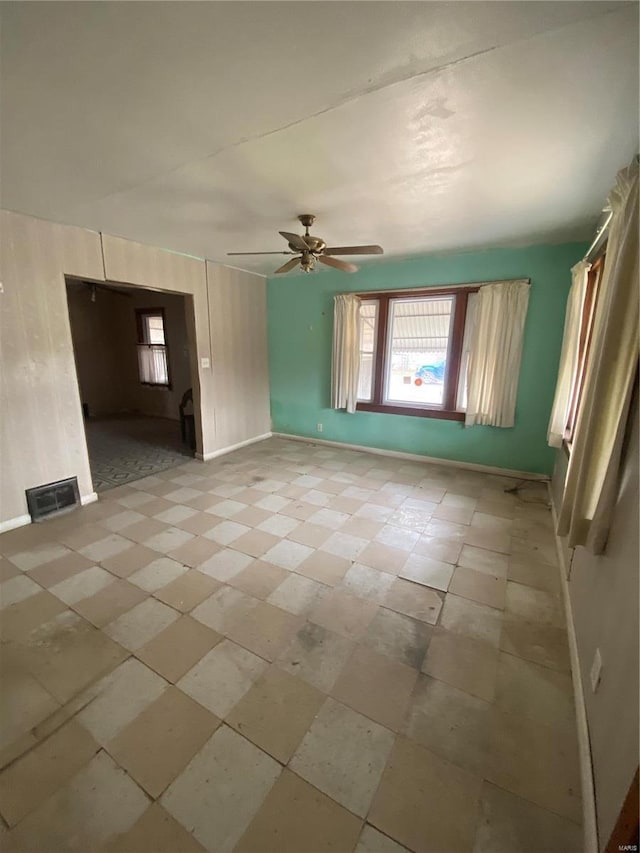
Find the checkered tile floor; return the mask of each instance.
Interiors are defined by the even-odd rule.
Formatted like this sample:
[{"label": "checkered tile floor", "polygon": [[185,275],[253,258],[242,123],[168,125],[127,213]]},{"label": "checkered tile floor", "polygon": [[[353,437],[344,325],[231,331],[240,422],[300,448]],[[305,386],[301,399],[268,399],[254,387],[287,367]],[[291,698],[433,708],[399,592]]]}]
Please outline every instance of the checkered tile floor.
[{"label": "checkered tile floor", "polygon": [[581,851],[580,785],[569,658],[552,528],[543,486],[527,484],[519,497],[504,492],[514,482],[505,478],[273,438],[206,464],[191,460],[178,467],[112,490],[97,503],[60,518],[1,535],[3,726],[0,748],[1,841],[4,850],[157,853],[252,851],[263,853],[339,853]]}]

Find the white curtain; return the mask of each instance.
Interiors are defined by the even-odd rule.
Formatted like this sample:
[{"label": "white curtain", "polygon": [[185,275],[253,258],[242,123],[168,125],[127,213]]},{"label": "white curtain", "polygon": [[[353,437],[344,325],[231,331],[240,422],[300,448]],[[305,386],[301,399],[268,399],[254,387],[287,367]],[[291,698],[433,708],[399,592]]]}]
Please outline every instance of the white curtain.
[{"label": "white curtain", "polygon": [[592,339],[559,517],[558,534],[568,535],[568,546],[584,545],[597,554],[604,550],[617,491],[620,462],[630,403],[637,375],[639,348],[638,314],[640,309],[638,253],[638,161],[618,174],[616,185],[609,198],[612,216],[604,266],[594,318]]},{"label": "white curtain", "polygon": [[334,297],[334,317],[331,402],[332,408],[343,409],[350,413],[355,412],[357,403],[360,353],[359,344],[359,319],[360,299],[354,294],[344,294]]},{"label": "white curtain", "polygon": [[144,383],[164,385],[168,385],[168,371],[166,351],[166,347],[159,345],[145,345],[138,345],[138,360],[140,381]]},{"label": "white curtain", "polygon": [[556,389],[548,429],[548,444],[553,447],[561,447],[564,437],[578,366],[579,350],[581,326],[589,272],[592,264],[584,260],[572,267],[572,283],[567,303],[563,338]]},{"label": "white curtain", "polygon": [[516,400],[530,284],[523,280],[498,283],[482,286],[479,291],[472,334],[467,375],[467,405],[465,425],[481,424],[502,427],[514,426]]}]

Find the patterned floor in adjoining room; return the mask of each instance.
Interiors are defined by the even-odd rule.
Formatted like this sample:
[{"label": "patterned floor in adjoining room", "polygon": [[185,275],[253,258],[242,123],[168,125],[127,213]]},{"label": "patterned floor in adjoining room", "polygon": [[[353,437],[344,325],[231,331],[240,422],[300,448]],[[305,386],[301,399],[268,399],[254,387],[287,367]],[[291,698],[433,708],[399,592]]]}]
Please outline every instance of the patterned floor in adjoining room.
[{"label": "patterned floor in adjoining room", "polygon": [[85,425],[92,478],[95,491],[99,492],[143,478],[182,464],[193,455],[187,447],[181,443],[179,422],[170,419],[144,416],[122,416],[86,420]]}]

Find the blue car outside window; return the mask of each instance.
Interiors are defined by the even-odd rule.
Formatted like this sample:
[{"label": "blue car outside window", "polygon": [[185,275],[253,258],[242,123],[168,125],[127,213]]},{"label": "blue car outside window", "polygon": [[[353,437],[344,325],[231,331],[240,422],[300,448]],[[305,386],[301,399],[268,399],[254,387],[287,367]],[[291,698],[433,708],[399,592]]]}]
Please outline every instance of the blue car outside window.
[{"label": "blue car outside window", "polygon": [[430,364],[423,365],[416,370],[415,377],[420,379],[424,382],[431,383],[440,383],[444,381],[445,365],[444,360]]}]

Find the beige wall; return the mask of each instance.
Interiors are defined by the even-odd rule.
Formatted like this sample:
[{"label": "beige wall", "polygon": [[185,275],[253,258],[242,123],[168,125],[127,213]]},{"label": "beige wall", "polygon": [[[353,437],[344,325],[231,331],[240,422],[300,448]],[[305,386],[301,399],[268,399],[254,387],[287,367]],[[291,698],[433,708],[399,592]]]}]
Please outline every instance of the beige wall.
[{"label": "beige wall", "polygon": [[79,385],[81,402],[87,404],[92,416],[123,412],[129,410],[129,403],[126,384],[123,380],[125,365],[124,331],[122,321],[122,301],[129,301],[104,289],[96,289],[94,302],[89,287],[76,281],[70,281],[67,286],[67,295],[74,354]]},{"label": "beige wall", "polygon": [[[0,278],[3,284],[0,336],[0,461],[2,468],[0,495],[0,525],[8,527],[20,522],[27,513],[25,488],[77,475],[82,498],[90,497],[92,489],[73,352],[64,276],[131,284],[142,288],[186,295],[185,314],[189,359],[194,366],[193,382],[198,448],[206,458],[225,448],[261,436],[270,430],[266,334],[266,279],[211,264],[209,289],[205,261],[78,228],[63,226],[2,210],[0,225]],[[209,359],[209,367],[202,367],[202,359]]]},{"label": "beige wall", "polygon": [[209,308],[214,386],[216,390],[216,433],[215,448],[219,449],[270,431],[270,411],[268,365],[266,307],[266,282],[265,278],[206,261],[210,300]]},{"label": "beige wall", "polygon": [[[638,523],[639,513],[639,454],[638,401],[637,394],[630,420],[631,428],[624,460],[619,493],[606,551],[602,556],[595,556],[581,547],[575,549],[568,584],[582,678],[592,757],[600,849],[604,851],[638,764],[639,665],[638,642],[639,549]],[[567,466],[565,451],[559,451],[553,483],[554,502],[558,507]],[[602,679],[597,692],[593,694],[589,676],[596,648],[600,650],[603,662]]]}]

